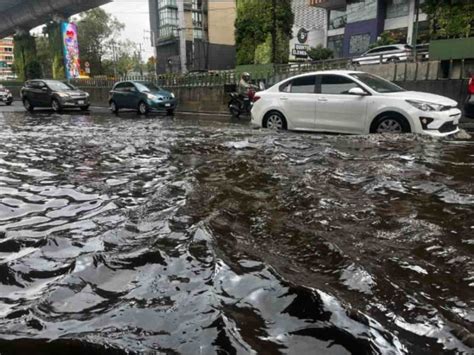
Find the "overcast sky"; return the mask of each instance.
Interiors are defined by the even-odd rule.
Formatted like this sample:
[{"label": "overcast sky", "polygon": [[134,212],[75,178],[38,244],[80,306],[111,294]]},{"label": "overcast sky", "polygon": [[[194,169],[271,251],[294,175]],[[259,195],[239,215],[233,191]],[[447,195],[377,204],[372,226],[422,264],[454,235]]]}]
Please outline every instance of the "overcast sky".
[{"label": "overcast sky", "polygon": [[145,60],[154,54],[153,49],[150,44],[150,35],[148,31],[150,30],[149,17],[148,0],[114,0],[113,2],[102,6],[102,8],[113,15],[121,22],[126,25],[121,37],[129,39],[134,42],[142,44],[143,51],[143,59]]}]

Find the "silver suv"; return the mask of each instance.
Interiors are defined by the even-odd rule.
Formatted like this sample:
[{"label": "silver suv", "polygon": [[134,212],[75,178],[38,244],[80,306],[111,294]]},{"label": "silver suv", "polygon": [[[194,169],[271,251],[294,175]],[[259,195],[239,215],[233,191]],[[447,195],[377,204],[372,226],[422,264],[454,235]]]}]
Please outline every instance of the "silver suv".
[{"label": "silver suv", "polygon": [[376,47],[369,50],[360,56],[352,58],[352,64],[357,65],[375,64],[393,62],[398,62],[411,60],[413,56],[413,49],[410,45],[404,44],[396,44],[392,45],[388,45]]}]

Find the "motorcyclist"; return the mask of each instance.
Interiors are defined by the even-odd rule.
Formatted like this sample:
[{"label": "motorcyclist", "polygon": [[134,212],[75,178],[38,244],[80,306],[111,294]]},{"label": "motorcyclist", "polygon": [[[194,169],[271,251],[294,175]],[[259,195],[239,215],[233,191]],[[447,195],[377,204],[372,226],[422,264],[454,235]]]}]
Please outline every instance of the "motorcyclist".
[{"label": "motorcyclist", "polygon": [[248,72],[244,72],[241,76],[238,87],[238,92],[239,94],[243,99],[247,110],[250,104],[250,100],[253,98],[251,96],[254,91],[258,89],[258,87],[250,83],[251,78],[250,74]]}]

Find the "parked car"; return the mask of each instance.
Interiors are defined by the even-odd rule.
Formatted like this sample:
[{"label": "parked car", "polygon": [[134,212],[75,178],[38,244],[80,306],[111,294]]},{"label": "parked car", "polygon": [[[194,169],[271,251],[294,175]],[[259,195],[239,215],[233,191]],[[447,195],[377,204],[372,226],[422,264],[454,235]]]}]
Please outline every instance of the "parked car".
[{"label": "parked car", "polygon": [[252,124],[267,128],[359,134],[376,133],[402,133],[409,132],[439,136],[446,136],[459,131],[458,125],[462,113],[457,107],[457,102],[446,97],[422,92],[407,91],[391,82],[374,75],[358,71],[335,70],[309,73],[292,77],[283,81],[264,91],[256,93],[252,110]]},{"label": "parked car", "polygon": [[420,44],[416,45],[416,54],[417,60],[422,61],[428,61],[429,59],[429,44],[425,44]]},{"label": "parked car", "polygon": [[0,84],[0,102],[2,102],[9,106],[10,105],[12,104],[13,100],[13,96],[10,91],[7,88]]},{"label": "parked car", "polygon": [[89,100],[89,94],[76,88],[70,84],[55,80],[32,80],[26,82],[22,88],[20,93],[25,109],[31,112],[37,107],[51,108],[56,112],[60,112],[65,109],[79,108],[83,111],[87,111],[90,105]]},{"label": "parked car", "polygon": [[116,83],[110,92],[109,99],[110,110],[116,114],[121,109],[136,109],[139,114],[146,114],[152,110],[159,111],[165,111],[169,115],[173,115],[177,105],[177,101],[173,93],[163,89],[150,82],[140,81],[126,81]]},{"label": "parked car", "polygon": [[355,57],[352,60],[352,64],[357,65],[377,64],[382,63],[395,62],[393,63],[411,60],[413,57],[413,49],[410,45],[404,44],[395,44],[393,45],[379,46],[371,49],[362,54],[361,56]]}]

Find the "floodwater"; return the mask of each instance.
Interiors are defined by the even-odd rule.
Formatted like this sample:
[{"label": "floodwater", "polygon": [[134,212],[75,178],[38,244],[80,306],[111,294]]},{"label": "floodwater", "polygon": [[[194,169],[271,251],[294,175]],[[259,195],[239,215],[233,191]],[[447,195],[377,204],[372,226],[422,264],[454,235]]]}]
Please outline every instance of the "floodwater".
[{"label": "floodwater", "polygon": [[283,133],[252,129],[248,125],[207,119],[122,116],[69,114],[61,115],[11,113],[0,116],[0,354],[127,354],[142,353],[191,354],[407,354],[472,353],[474,344],[474,142],[452,139],[439,140],[417,136],[356,136]]}]

